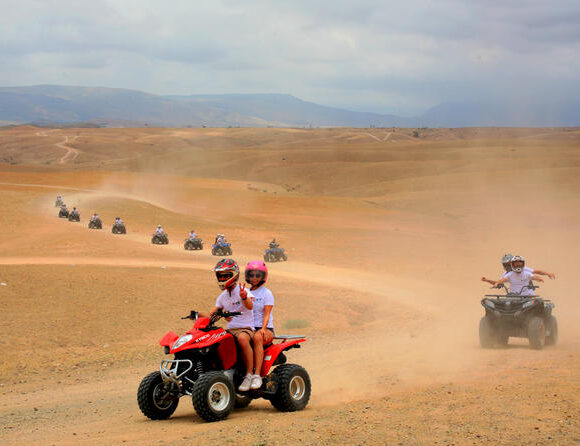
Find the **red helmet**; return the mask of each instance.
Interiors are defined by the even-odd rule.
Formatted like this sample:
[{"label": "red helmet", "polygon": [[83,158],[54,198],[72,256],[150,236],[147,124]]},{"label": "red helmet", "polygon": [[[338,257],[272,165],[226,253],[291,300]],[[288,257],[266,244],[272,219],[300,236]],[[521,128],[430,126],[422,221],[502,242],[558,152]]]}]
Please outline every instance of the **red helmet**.
[{"label": "red helmet", "polygon": [[249,282],[249,273],[252,271],[258,271],[262,272],[263,277],[259,285],[263,285],[267,280],[268,275],[268,271],[267,267],[263,261],[257,260],[253,260],[246,265],[245,270],[245,278],[246,282]]},{"label": "red helmet", "polygon": [[237,263],[232,259],[221,259],[216,265],[213,270],[216,274],[217,281],[219,286],[222,290],[230,287],[235,284],[238,280],[240,271]]}]

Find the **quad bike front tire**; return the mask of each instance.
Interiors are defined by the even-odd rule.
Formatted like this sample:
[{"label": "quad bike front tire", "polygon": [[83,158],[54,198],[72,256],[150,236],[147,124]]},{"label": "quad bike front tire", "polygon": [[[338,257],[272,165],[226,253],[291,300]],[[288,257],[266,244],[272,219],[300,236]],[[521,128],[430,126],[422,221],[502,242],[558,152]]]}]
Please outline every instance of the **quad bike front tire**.
[{"label": "quad bike front tire", "polygon": [[493,348],[496,343],[496,338],[495,331],[488,317],[486,315],[480,319],[479,328],[479,336],[480,344],[482,348]]},{"label": "quad bike front tire", "polygon": [[272,405],[277,409],[284,412],[291,412],[304,409],[308,403],[311,393],[311,382],[307,371],[301,366],[294,364],[282,364],[272,372],[273,378],[277,384],[277,389],[275,394],[270,400]]},{"label": "quad bike front tire", "polygon": [[531,318],[528,324],[528,337],[529,343],[531,348],[539,350],[543,348],[545,344],[546,340],[546,326],[544,320],[541,318],[536,316]]},{"label": "quad bike front tire", "polygon": [[217,371],[211,371],[200,375],[193,385],[192,398],[193,404],[196,411],[199,416],[206,421],[211,422],[223,420],[230,414],[234,407],[236,399],[236,394],[233,384],[223,372]]},{"label": "quad bike front tire", "polygon": [[546,327],[546,331],[547,335],[545,339],[545,345],[548,346],[556,345],[558,341],[558,328],[557,319],[551,314],[547,320]]},{"label": "quad bike front tire", "polygon": [[282,257],[283,261],[287,261],[288,259],[287,255],[285,253],[281,255],[283,256]]},{"label": "quad bike front tire", "polygon": [[162,379],[160,372],[156,371],[151,373],[145,377],[139,385],[137,398],[139,407],[144,415],[153,420],[160,420],[169,418],[175,411],[179,402],[179,397],[168,392]]}]

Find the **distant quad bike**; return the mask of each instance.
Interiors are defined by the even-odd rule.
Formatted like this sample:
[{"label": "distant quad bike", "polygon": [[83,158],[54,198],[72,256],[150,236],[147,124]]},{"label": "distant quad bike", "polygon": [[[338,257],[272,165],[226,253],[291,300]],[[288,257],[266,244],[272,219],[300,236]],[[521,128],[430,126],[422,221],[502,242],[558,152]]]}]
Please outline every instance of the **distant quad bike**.
[{"label": "distant quad bike", "polygon": [[153,234],[151,242],[154,244],[169,244],[168,235],[165,233],[161,234]]},{"label": "distant quad bike", "polygon": [[115,223],[112,228],[112,233],[115,234],[126,234],[126,228],[124,224],[122,223]]},{"label": "distant quad bike", "polygon": [[56,199],[55,203],[55,207],[59,207],[63,205],[64,204],[64,200],[63,202],[62,198],[58,198],[60,199]]},{"label": "distant quad bike", "polygon": [[276,409],[286,412],[290,412],[304,409],[308,403],[311,392],[311,383],[308,373],[303,367],[293,364],[286,364],[286,357],[283,352],[295,348],[300,348],[299,344],[306,341],[303,336],[275,336],[281,342],[265,346],[264,361],[260,374],[263,378],[263,383],[260,389],[242,392],[237,390],[245,374],[245,367],[238,344],[234,336],[226,330],[214,325],[220,318],[234,317],[242,313],[236,312],[230,313],[219,311],[210,318],[200,316],[193,310],[190,315],[182,319],[191,319],[195,321],[192,329],[180,337],[171,330],[160,341],[160,345],[164,347],[166,354],[174,354],[174,359],[162,360],[158,371],[152,372],[143,379],[139,385],[137,398],[139,407],[143,414],[153,420],[167,419],[174,413],[181,397],[186,395],[192,398],[193,405],[198,415],[206,421],[217,421],[225,419],[235,407],[247,407],[252,399],[263,398],[269,400]]},{"label": "distant quad bike", "polygon": [[189,239],[185,239],[184,245],[184,249],[187,250],[202,250],[203,248],[202,239],[198,238],[187,238]]},{"label": "distant quad bike", "polygon": [[70,212],[68,216],[68,221],[71,222],[80,222],[80,215],[81,214],[77,213]]},{"label": "distant quad bike", "polygon": [[264,261],[266,262],[270,262],[287,261],[288,258],[286,253],[284,249],[279,247],[271,247],[265,251],[264,257]]},{"label": "distant quad bike", "polygon": [[217,256],[226,256],[230,255],[230,257],[233,253],[233,251],[231,248],[231,244],[229,243],[218,243],[220,244],[216,244],[212,245],[212,255]]},{"label": "distant quad bike", "polygon": [[69,211],[66,209],[62,209],[62,207],[59,211],[58,216],[60,218],[68,218],[69,216]]},{"label": "distant quad bike", "polygon": [[[485,309],[486,315],[480,320],[479,333],[480,343],[483,348],[489,348],[507,345],[509,337],[518,337],[527,338],[532,349],[541,349],[546,345],[556,345],[558,338],[558,327],[556,318],[552,315],[552,311],[555,306],[551,301],[536,295],[523,295],[509,292],[503,283],[500,288],[504,288],[507,293],[503,295],[497,294],[486,294],[481,303]],[[539,287],[530,284],[527,288],[534,290]]]},{"label": "distant quad bike", "polygon": [[88,226],[89,229],[102,229],[102,222],[100,218],[97,218],[97,219],[89,221]]}]

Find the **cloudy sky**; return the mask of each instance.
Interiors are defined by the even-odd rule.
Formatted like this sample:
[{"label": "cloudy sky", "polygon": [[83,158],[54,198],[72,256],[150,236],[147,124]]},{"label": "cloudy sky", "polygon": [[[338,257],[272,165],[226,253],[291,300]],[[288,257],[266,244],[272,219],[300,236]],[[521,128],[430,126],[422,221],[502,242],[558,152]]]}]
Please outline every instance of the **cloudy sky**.
[{"label": "cloudy sky", "polygon": [[571,0],[271,0],[67,0],[0,0],[0,86],[51,84],[131,88],[159,94],[288,93],[313,102],[356,110],[413,115],[441,102],[530,98],[548,101],[580,97],[580,0]]}]

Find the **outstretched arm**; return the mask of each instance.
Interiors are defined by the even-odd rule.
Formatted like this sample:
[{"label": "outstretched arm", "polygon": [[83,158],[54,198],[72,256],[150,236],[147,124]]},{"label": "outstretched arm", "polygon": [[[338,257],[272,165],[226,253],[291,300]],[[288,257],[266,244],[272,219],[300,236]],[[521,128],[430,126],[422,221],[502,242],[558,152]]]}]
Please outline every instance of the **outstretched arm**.
[{"label": "outstretched arm", "polygon": [[535,274],[534,274],[531,279],[531,280],[540,282],[544,282],[544,280],[539,276]]},{"label": "outstretched arm", "polygon": [[496,281],[486,278],[487,277],[483,277],[482,276],[481,281],[486,282],[490,284],[495,286],[496,285]]},{"label": "outstretched arm", "polygon": [[534,269],[534,274],[546,276],[553,280],[555,279],[555,275],[556,274],[552,273],[537,269]]}]

